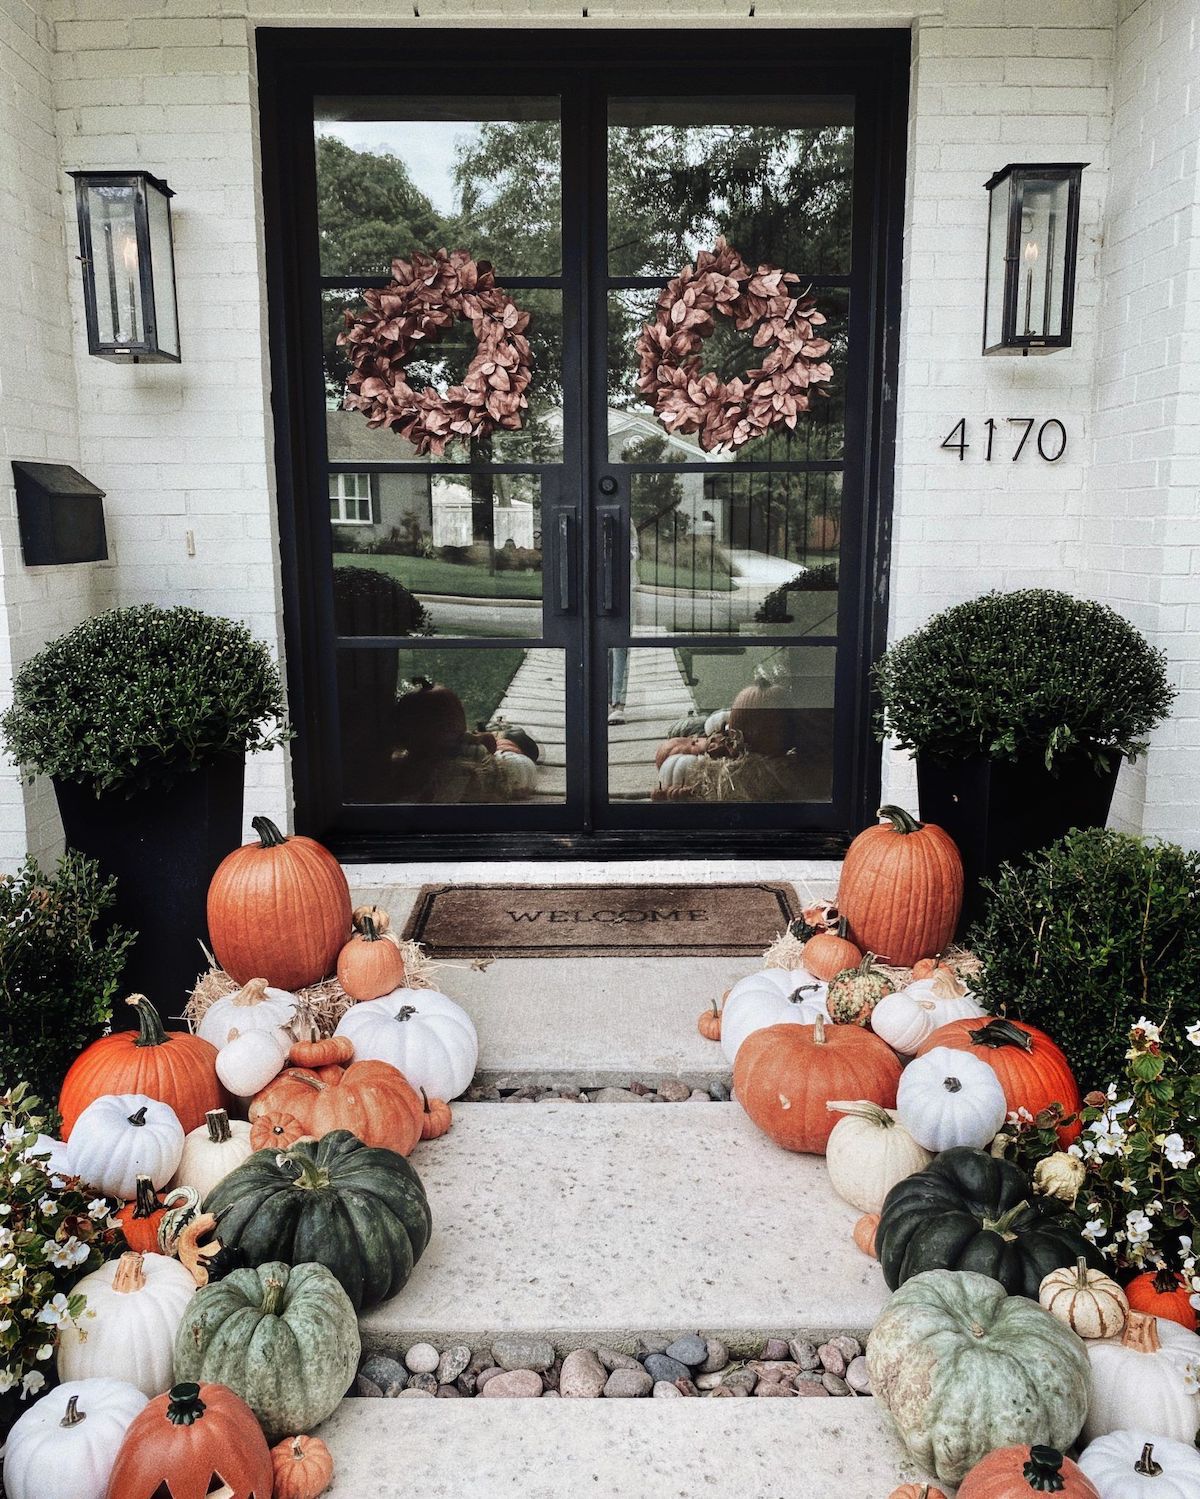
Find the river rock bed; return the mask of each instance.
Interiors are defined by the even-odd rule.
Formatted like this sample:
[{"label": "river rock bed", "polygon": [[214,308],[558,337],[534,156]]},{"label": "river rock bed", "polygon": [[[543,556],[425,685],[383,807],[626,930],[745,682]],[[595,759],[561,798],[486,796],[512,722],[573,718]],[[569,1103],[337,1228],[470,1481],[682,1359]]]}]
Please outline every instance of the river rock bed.
[{"label": "river rock bed", "polygon": [[651,1085],[634,1079],[625,1087],[612,1086],[584,1087],[570,1082],[505,1086],[501,1084],[473,1084],[462,1097],[462,1102],[527,1103],[566,1101],[578,1103],[630,1103],[727,1102],[731,1095],[730,1080],[716,1080],[706,1088],[693,1087],[682,1079],[670,1078]]},{"label": "river rock bed", "polygon": [[634,1355],[607,1347],[574,1349],[561,1356],[543,1337],[510,1335],[499,1339],[489,1347],[473,1350],[464,1344],[440,1348],[426,1342],[412,1345],[401,1360],[374,1352],[362,1360],[353,1394],[373,1398],[638,1398],[723,1397],[824,1398],[872,1394],[862,1344],[852,1335],[839,1333],[820,1345],[805,1339],[765,1337],[751,1356],[734,1356],[722,1340],[695,1333],[669,1340],[637,1339]]}]

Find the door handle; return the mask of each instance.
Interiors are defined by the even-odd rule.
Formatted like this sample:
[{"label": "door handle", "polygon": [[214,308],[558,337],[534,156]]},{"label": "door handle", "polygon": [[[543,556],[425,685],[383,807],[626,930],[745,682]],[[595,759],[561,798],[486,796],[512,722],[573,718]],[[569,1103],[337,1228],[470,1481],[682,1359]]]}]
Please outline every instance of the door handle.
[{"label": "door handle", "polygon": [[568,510],[562,510],[557,513],[555,531],[556,543],[557,613],[566,615],[573,612],[575,605],[575,514]]},{"label": "door handle", "polygon": [[618,611],[617,595],[620,563],[621,510],[616,507],[603,507],[598,510],[600,533],[600,612],[609,617]]}]

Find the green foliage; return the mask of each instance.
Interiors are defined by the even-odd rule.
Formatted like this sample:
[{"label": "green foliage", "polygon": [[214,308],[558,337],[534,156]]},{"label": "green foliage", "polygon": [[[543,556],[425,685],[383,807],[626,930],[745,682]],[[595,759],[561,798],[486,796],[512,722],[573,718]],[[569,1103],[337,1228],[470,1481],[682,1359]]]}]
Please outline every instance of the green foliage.
[{"label": "green foliage", "polygon": [[1153,648],[1135,628],[1109,607],[1056,591],[1034,589],[989,594],[937,614],[922,628],[895,645],[878,661],[873,675],[884,709],[878,732],[895,738],[901,747],[945,762],[981,754],[1009,761],[1024,755],[1041,755],[1051,770],[1070,754],[1082,752],[1104,766],[1116,756],[1137,757],[1150,730],[1167,715],[1176,692],[1167,680],[1164,653]]},{"label": "green foliage", "polygon": [[254,640],[245,626],[183,606],[167,609],[146,605],[113,610],[91,617],[32,657],[16,675],[13,706],[0,719],[5,746],[27,776],[43,774],[92,786],[97,793],[167,784],[221,756],[272,749],[291,735],[284,721],[283,689],[279,673],[265,645]]},{"label": "green foliage", "polygon": [[75,1178],[64,1178],[51,1172],[37,1136],[45,1131],[45,1120],[39,1117],[40,1102],[20,1083],[0,1098],[0,1172],[3,1176],[5,1212],[0,1228],[0,1396],[6,1397],[2,1415],[16,1414],[12,1407],[42,1391],[61,1330],[79,1322],[86,1309],[86,1296],[71,1290],[80,1278],[117,1254],[122,1236],[111,1215],[116,1204],[94,1194]]},{"label": "green foliage", "polygon": [[798,592],[827,591],[836,592],[838,587],[838,566],[834,563],[825,563],[807,569],[796,574],[793,579],[773,590],[765,597],[755,613],[755,621],[762,623],[790,623],[793,604],[791,594]]},{"label": "green foliage", "polygon": [[333,574],[335,628],[338,634],[353,636],[414,635],[427,636],[434,633],[434,626],[424,605],[399,579],[371,566],[336,565]]},{"label": "green foliage", "polygon": [[1192,1017],[1200,990],[1200,853],[1103,829],[1076,830],[1015,866],[1005,865],[988,889],[987,915],[968,940],[984,966],[974,988],[987,1009],[1032,1023],[1050,1034],[1065,1051],[1082,1087],[1103,1087],[1120,1072],[1129,1031],[1142,1016],[1160,1025]]},{"label": "green foliage", "polygon": [[107,1026],[131,935],[118,928],[99,933],[97,926],[115,899],[115,880],[102,880],[96,862],[73,852],[62,859],[53,874],[46,875],[29,858],[15,877],[0,877],[0,1086],[12,1086],[22,1077],[38,1092],[53,1097],[73,1056],[101,1034]]}]

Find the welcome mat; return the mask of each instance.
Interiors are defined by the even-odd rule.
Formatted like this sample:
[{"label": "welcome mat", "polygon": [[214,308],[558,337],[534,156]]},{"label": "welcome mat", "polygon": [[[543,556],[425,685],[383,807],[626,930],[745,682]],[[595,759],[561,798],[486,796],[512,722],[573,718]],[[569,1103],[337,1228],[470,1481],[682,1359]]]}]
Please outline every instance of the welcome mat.
[{"label": "welcome mat", "polygon": [[695,885],[572,885],[550,886],[477,885],[423,886],[402,935],[420,942],[431,957],[498,957],[759,955],[794,918],[794,890],[780,883]]}]

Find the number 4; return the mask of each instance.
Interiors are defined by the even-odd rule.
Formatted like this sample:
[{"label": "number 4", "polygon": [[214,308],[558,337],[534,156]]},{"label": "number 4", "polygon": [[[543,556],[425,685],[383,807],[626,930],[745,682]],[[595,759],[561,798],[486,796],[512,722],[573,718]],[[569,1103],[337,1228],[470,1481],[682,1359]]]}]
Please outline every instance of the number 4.
[{"label": "number 4", "polygon": [[950,433],[945,437],[940,445],[943,449],[957,450],[960,463],[964,461],[966,449],[970,446],[966,438],[965,417],[960,419]]}]

